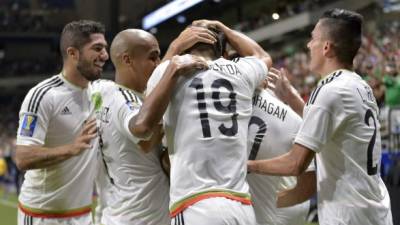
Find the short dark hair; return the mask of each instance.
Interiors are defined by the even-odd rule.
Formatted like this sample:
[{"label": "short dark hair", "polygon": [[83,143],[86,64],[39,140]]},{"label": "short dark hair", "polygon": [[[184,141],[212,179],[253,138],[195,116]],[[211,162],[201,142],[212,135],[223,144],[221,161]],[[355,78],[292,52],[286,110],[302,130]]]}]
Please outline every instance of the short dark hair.
[{"label": "short dark hair", "polygon": [[190,48],[185,51],[186,52],[190,52],[190,51],[195,49],[200,51],[211,50],[213,51],[215,57],[218,58],[222,56],[225,51],[226,45],[226,39],[225,34],[216,27],[210,26],[206,26],[199,24],[201,25],[194,25],[197,26],[204,27],[211,31],[214,35],[217,41],[213,44],[212,45],[210,44],[199,42],[194,45]]},{"label": "short dark hair", "polygon": [[353,65],[353,60],[359,49],[361,45],[362,33],[362,29],[363,17],[359,14],[355,12],[343,9],[339,9],[335,8],[330,10],[325,11],[323,15],[320,19],[321,22],[326,30],[327,37],[333,42],[334,48],[333,48],[336,56],[340,62],[349,65]]},{"label": "short dark hair", "polygon": [[104,25],[99,22],[88,20],[80,20],[78,21],[74,21],[67,24],[63,29],[60,40],[60,50],[63,57],[65,59],[67,55],[66,51],[68,47],[74,47],[80,50],[84,45],[90,42],[90,35],[98,33],[105,35],[105,29]]}]

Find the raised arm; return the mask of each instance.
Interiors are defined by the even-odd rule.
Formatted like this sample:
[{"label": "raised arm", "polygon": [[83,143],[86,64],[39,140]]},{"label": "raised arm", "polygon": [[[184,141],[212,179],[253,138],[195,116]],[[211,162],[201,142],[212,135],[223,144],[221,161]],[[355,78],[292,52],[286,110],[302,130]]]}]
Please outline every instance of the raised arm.
[{"label": "raised arm", "polygon": [[208,67],[206,62],[198,57],[187,55],[182,56],[173,56],[160,81],[151,93],[146,98],[135,120],[132,120],[129,124],[129,128],[134,135],[140,138],[146,138],[150,136],[164,114],[169,102],[173,90],[179,76],[186,74],[191,74],[195,70],[204,69]]},{"label": "raised arm", "polygon": [[229,43],[237,52],[241,56],[254,56],[262,60],[266,65],[268,69],[272,66],[272,59],[270,55],[256,42],[247,36],[237,31],[233,30],[226,26],[222,23],[218,21],[202,20],[197,20],[192,23],[193,25],[205,23],[207,24],[211,24],[215,26],[224,33]]},{"label": "raised arm", "polygon": [[177,38],[173,40],[168,49],[165,55],[162,60],[163,61],[169,60],[175,55],[179,55],[183,53],[183,52],[191,47],[195,44],[199,42],[211,44],[215,43],[217,41],[213,33],[209,30],[205,28],[201,27],[190,26],[180,33],[180,34]]},{"label": "raised arm", "polygon": [[21,170],[25,170],[45,168],[59,163],[67,159],[77,155],[83,151],[91,148],[90,142],[96,135],[96,120],[89,120],[84,126],[79,136],[75,140],[74,142],[70,144],[52,148],[37,146],[16,145],[16,151],[15,158],[17,167]]},{"label": "raised arm", "polygon": [[282,68],[279,70],[275,68],[271,68],[268,72],[267,81],[267,87],[272,90],[279,99],[289,105],[296,113],[302,117],[303,109],[305,104],[303,100],[298,92],[291,84],[287,77],[287,70]]}]

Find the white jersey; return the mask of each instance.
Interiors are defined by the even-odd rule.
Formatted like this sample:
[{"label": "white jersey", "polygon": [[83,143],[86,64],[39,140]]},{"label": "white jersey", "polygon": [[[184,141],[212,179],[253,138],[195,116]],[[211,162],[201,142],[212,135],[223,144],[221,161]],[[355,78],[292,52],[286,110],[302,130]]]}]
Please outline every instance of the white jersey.
[{"label": "white jersey", "polygon": [[103,210],[102,223],[109,225],[142,224],[150,225],[169,224],[170,222],[168,211],[169,195],[169,187],[168,180],[161,167],[160,160],[161,150],[157,148],[148,153],[144,153],[140,148],[138,144],[140,139],[132,135],[129,129],[129,121],[138,113],[142,103],[141,96],[133,91],[117,84],[111,81],[99,80],[92,83],[92,101],[96,102],[96,117],[98,121],[100,148],[104,161],[107,175],[110,182],[99,182],[100,185],[105,184],[108,189],[100,191],[106,194],[105,199],[106,205]]},{"label": "white jersey", "polygon": [[[51,148],[73,143],[75,137],[79,135],[85,120],[89,118],[90,106],[87,90],[76,86],[70,83],[60,74],[43,81],[30,90],[23,102],[21,107],[19,125],[17,136],[17,145],[40,146]],[[48,218],[57,217],[69,217],[82,215],[91,212],[92,196],[94,184],[94,179],[97,161],[96,160],[96,151],[92,149],[84,151],[77,156],[68,159],[55,165],[50,166],[46,168],[29,170],[26,173],[19,197],[20,209],[26,214],[35,217],[44,217]]]},{"label": "white jersey", "polygon": [[[171,173],[170,210],[172,217],[189,206],[204,198],[215,197],[224,197],[250,204],[250,196],[248,192],[248,185],[245,179],[247,171],[246,162],[247,157],[246,150],[247,127],[252,111],[252,97],[255,89],[266,75],[268,71],[264,63],[253,57],[247,57],[229,61],[221,58],[209,63],[209,70],[198,72],[192,76],[179,78],[164,118],[164,123],[171,162]],[[156,68],[148,83],[148,94],[154,88],[161,78],[169,62],[165,62]]]},{"label": "white jersey", "polygon": [[380,176],[381,148],[380,126],[377,119],[378,108],[370,86],[355,73],[347,70],[337,70],[323,79],[312,93],[304,109],[304,121],[294,142],[307,147],[316,152],[318,189],[318,215],[322,225],[341,224],[385,225],[392,224],[389,194]]},{"label": "white jersey", "polygon": [[[302,120],[294,111],[266,90],[262,90],[253,97],[253,113],[249,124],[248,147],[249,160],[257,160],[273,158],[286,153],[291,149],[295,137],[300,127]],[[269,176],[250,173],[247,177],[253,199],[255,213],[258,224],[278,224],[277,212],[279,211],[276,206],[277,197],[275,193],[284,188],[293,188],[296,184],[296,179],[291,177]],[[299,225],[299,220],[296,224]]]}]

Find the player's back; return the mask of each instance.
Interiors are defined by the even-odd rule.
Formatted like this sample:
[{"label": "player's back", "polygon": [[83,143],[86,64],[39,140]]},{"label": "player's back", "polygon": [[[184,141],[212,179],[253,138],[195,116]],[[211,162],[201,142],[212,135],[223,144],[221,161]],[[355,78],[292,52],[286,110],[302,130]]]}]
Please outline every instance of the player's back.
[{"label": "player's back", "polygon": [[[380,129],[379,121],[377,120],[378,108],[371,88],[355,73],[345,70],[338,70],[322,80],[311,96],[305,107],[304,114],[305,124],[317,123],[318,125],[301,128],[296,141],[317,150],[316,161],[317,161],[318,197],[321,216],[329,224],[338,217],[346,224],[352,223],[371,224],[389,224],[382,220],[390,211],[390,202],[388,193],[379,173],[380,169],[381,146]],[[311,138],[320,141],[312,141]],[[310,130],[304,132],[301,130]]]},{"label": "player's back", "polygon": [[[283,103],[267,90],[263,90],[253,96],[253,112],[249,123],[248,154],[250,160],[259,160],[272,158],[287,153],[292,146],[295,137],[302,121],[301,117],[288,106]],[[277,217],[278,211],[276,207],[276,192],[280,190],[282,185],[290,183],[290,187],[285,188],[292,188],[296,183],[296,179],[291,177],[284,181],[282,176],[269,176],[250,173],[247,177],[254,204],[255,212],[258,224],[281,224],[288,221],[279,221]],[[297,220],[295,224],[301,224],[301,221]],[[292,215],[286,215],[288,218]],[[304,207],[308,210],[307,205]],[[299,219],[297,216],[295,219]]]},{"label": "player's back", "polygon": [[[229,62],[223,58],[210,62],[208,70],[199,72],[189,77],[184,77],[179,80],[164,118],[164,122],[171,159],[171,210],[172,214],[184,205],[190,202],[195,202],[202,198],[221,196],[249,203],[248,186],[245,180],[247,155],[246,150],[247,129],[252,110],[252,96],[257,85],[263,78],[267,72],[265,65],[256,58],[251,57]],[[157,80],[161,71],[165,70],[166,63],[159,66],[151,77],[148,85],[154,87],[154,79]]]}]

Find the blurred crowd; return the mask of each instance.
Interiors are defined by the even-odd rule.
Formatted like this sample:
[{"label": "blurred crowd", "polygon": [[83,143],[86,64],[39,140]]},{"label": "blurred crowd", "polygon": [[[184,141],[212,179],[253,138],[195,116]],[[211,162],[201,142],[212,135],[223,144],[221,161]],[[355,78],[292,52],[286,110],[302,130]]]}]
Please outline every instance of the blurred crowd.
[{"label": "blurred crowd", "polygon": [[33,6],[30,0],[2,0],[0,3],[0,32],[59,32],[62,28],[62,26],[52,26],[49,22],[51,19],[51,15],[55,12],[60,9],[66,9],[74,7],[74,0],[40,0],[35,2],[38,3]]},{"label": "blurred crowd", "polygon": [[332,3],[332,1],[328,0],[306,0],[298,1],[300,0],[291,1],[287,1],[283,0],[278,2],[276,7],[273,12],[271,12],[270,5],[261,6],[259,10],[260,11],[249,14],[244,18],[242,22],[238,23],[235,27],[235,29],[245,32],[254,30],[261,27],[271,23],[275,20],[272,16],[272,13],[275,13],[279,16],[280,19],[284,18],[288,18],[307,11],[311,11],[315,9],[318,9],[327,4]]},{"label": "blurred crowd", "polygon": [[18,111],[22,100],[22,96],[11,96],[13,97],[1,98],[0,101],[0,106],[1,110],[0,117],[0,193],[4,192],[3,193],[3,197],[7,197],[9,193],[19,193],[19,188],[22,183],[23,175],[17,168],[15,164],[14,158],[16,143],[16,132],[18,121]]},{"label": "blurred crowd", "polygon": [[53,74],[57,72],[61,67],[61,59],[57,58],[53,58],[43,59],[44,58],[12,60],[2,59],[0,55],[0,71],[2,71],[2,76],[7,77],[17,76],[22,77],[20,76],[36,75]]}]

